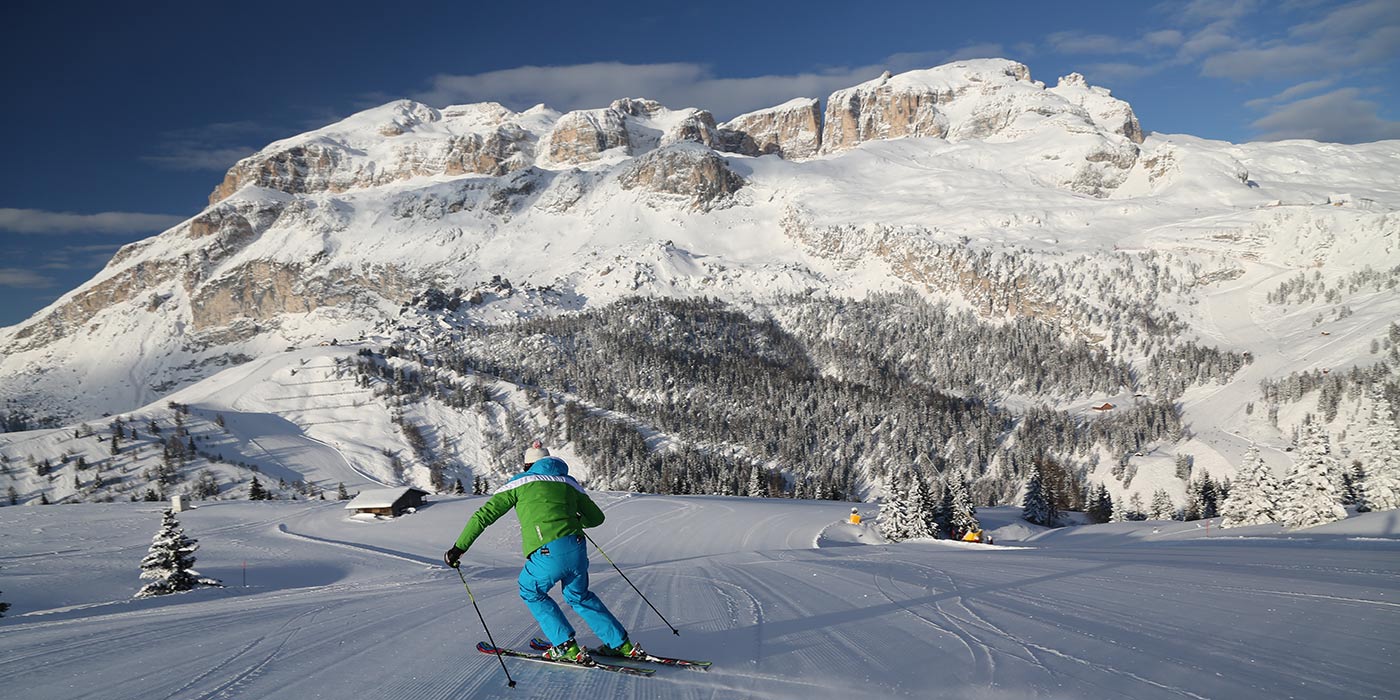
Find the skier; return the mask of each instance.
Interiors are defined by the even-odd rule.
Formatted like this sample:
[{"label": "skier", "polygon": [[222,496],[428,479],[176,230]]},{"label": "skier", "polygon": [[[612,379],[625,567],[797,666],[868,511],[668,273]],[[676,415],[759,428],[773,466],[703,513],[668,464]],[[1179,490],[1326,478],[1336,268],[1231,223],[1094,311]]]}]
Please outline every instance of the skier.
[{"label": "skier", "polygon": [[544,652],[545,658],[587,664],[593,663],[588,653],[576,642],[574,629],[548,592],[557,583],[562,583],[564,600],[579,614],[605,645],[600,654],[642,659],[647,655],[639,645],[629,640],[626,630],[598,597],[588,589],[588,559],[583,530],[602,524],[605,515],[575,480],[567,474],[566,462],[550,455],[538,440],[524,453],[525,471],[506,482],[473,514],[451,549],[444,554],[444,562],[454,569],[475,540],[489,526],[514,507],[520,523],[525,564],[518,578],[520,595],[553,647]]},{"label": "skier", "polygon": [[853,507],[851,510],[851,513],[849,517],[849,521],[851,524],[858,525],[860,524],[862,519],[858,512],[858,508]]}]

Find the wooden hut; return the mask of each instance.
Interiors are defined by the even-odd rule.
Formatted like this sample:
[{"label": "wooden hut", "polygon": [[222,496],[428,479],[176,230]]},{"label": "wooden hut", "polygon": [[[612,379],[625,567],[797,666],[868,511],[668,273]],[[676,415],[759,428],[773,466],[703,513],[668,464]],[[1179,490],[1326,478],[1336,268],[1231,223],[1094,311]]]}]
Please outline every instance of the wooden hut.
[{"label": "wooden hut", "polygon": [[427,492],[411,487],[396,487],[398,488],[372,489],[362,491],[346,505],[345,509],[350,510],[355,514],[369,514],[393,517],[397,517],[410,508],[416,508],[422,505]]}]

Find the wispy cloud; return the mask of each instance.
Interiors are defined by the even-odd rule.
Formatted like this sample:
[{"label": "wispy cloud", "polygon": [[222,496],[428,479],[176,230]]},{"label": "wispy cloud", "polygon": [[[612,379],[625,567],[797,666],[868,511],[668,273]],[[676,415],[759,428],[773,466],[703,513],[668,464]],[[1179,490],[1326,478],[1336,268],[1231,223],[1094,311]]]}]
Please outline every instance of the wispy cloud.
[{"label": "wispy cloud", "polygon": [[55,280],[27,269],[9,268],[0,268],[0,287],[31,289],[39,289],[50,288],[56,284]]},{"label": "wispy cloud", "polygon": [[1308,81],[1290,87],[1274,95],[1247,101],[1246,106],[1257,109],[1261,109],[1300,98],[1308,94],[1328,88],[1336,82],[1333,78]]},{"label": "wispy cloud", "polygon": [[1390,121],[1379,116],[1377,103],[1364,98],[1364,93],[1360,89],[1348,87],[1312,97],[1299,100],[1280,106],[1264,117],[1252,123],[1253,127],[1262,132],[1261,140],[1304,139],[1345,143],[1357,143],[1389,139],[1400,139],[1400,121]]},{"label": "wispy cloud", "polygon": [[80,214],[29,209],[0,208],[0,230],[23,234],[61,235],[66,234],[125,234],[158,232],[185,220],[183,216],[126,212],[104,212],[93,214]]},{"label": "wispy cloud", "polygon": [[697,106],[710,110],[721,120],[798,97],[826,98],[831,92],[876,78],[885,70],[897,72],[930,67],[955,59],[1002,56],[1006,51],[1000,43],[973,44],[951,51],[894,54],[877,64],[832,67],[823,70],[789,74],[734,78],[718,78],[707,65],[692,63],[631,64],[610,62],[555,66],[528,66],[468,75],[442,74],[432,77],[427,88],[413,95],[414,99],[436,106],[460,103],[495,101],[518,110],[541,103],[560,111],[603,107],[619,97],[647,97],[674,108]]},{"label": "wispy cloud", "polygon": [[1286,36],[1270,38],[1253,38],[1239,41],[1236,48],[1224,47],[1203,61],[1201,71],[1203,75],[1244,81],[1264,77],[1299,77],[1327,75],[1343,71],[1364,70],[1400,56],[1400,4],[1392,0],[1363,0],[1335,8],[1314,20],[1290,26]]},{"label": "wispy cloud", "polygon": [[184,171],[225,171],[239,160],[257,151],[258,147],[250,144],[271,141],[275,131],[267,126],[250,121],[216,123],[167,132],[161,138],[155,153],[143,157],[142,159],[159,167]]}]

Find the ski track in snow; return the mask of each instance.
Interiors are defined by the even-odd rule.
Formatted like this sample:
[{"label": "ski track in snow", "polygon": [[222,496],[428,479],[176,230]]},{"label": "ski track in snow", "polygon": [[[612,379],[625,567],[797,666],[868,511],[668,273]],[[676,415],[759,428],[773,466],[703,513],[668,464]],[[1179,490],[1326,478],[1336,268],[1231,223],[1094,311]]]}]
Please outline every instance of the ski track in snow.
[{"label": "ski track in snow", "polygon": [[[481,499],[445,499],[395,521],[350,521],[336,503],[212,503],[180,516],[189,535],[200,538],[199,569],[218,572],[230,587],[133,602],[136,567],[156,520],[148,508],[91,505],[41,511],[51,517],[24,539],[0,539],[6,601],[17,605],[0,623],[0,672],[7,677],[7,697],[38,700],[65,698],[293,698],[373,695],[411,700],[482,698],[762,699],[1120,697],[1173,699],[1385,696],[1397,678],[1392,644],[1400,625],[1400,568],[1389,539],[1334,548],[1311,540],[1128,542],[1119,547],[1076,545],[1073,537],[1050,538],[1033,548],[954,547],[944,542],[809,547],[847,513],[848,505],[734,498],[601,495],[608,521],[591,534],[682,633],[675,637],[607,563],[594,556],[592,586],[638,640],[656,653],[714,660],[708,674],[662,668],[652,679],[579,672],[505,660],[519,687],[508,689],[498,661],[473,649],[485,635],[459,581],[436,558]],[[520,556],[513,522],[502,521],[469,552],[462,568],[497,644],[519,649],[538,633],[516,594]],[[124,563],[92,570],[109,585],[87,593],[91,599],[39,607],[55,573],[113,558]],[[254,588],[239,588],[227,560],[248,557]],[[0,508],[0,527],[13,532],[35,510]],[[1299,664],[1297,635],[1306,631],[1308,664]],[[580,639],[594,639],[580,623]]]}]

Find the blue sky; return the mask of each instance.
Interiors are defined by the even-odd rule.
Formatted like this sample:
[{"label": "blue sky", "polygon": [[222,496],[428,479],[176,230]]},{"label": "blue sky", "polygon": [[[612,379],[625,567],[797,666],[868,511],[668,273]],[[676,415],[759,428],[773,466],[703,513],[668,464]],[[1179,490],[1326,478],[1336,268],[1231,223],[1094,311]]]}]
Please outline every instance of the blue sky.
[{"label": "blue sky", "polygon": [[819,97],[890,71],[930,67],[956,58],[998,56],[1025,62],[1036,79],[1049,83],[1074,70],[1132,103],[1145,130],[1237,141],[1288,138],[1357,142],[1400,137],[1400,0],[1163,0],[1159,2],[892,2],[529,3],[239,2],[61,3],[7,2],[0,25],[0,77],[9,107],[0,113],[5,166],[0,173],[0,326],[18,322],[96,273],[121,244],[147,237],[199,211],[229,165],[271,141],[323,125],[361,109],[405,96],[436,105],[492,100],[519,109],[541,102],[561,110],[602,106],[619,96],[650,97],[670,106],[709,108],[720,119],[797,97]]}]

